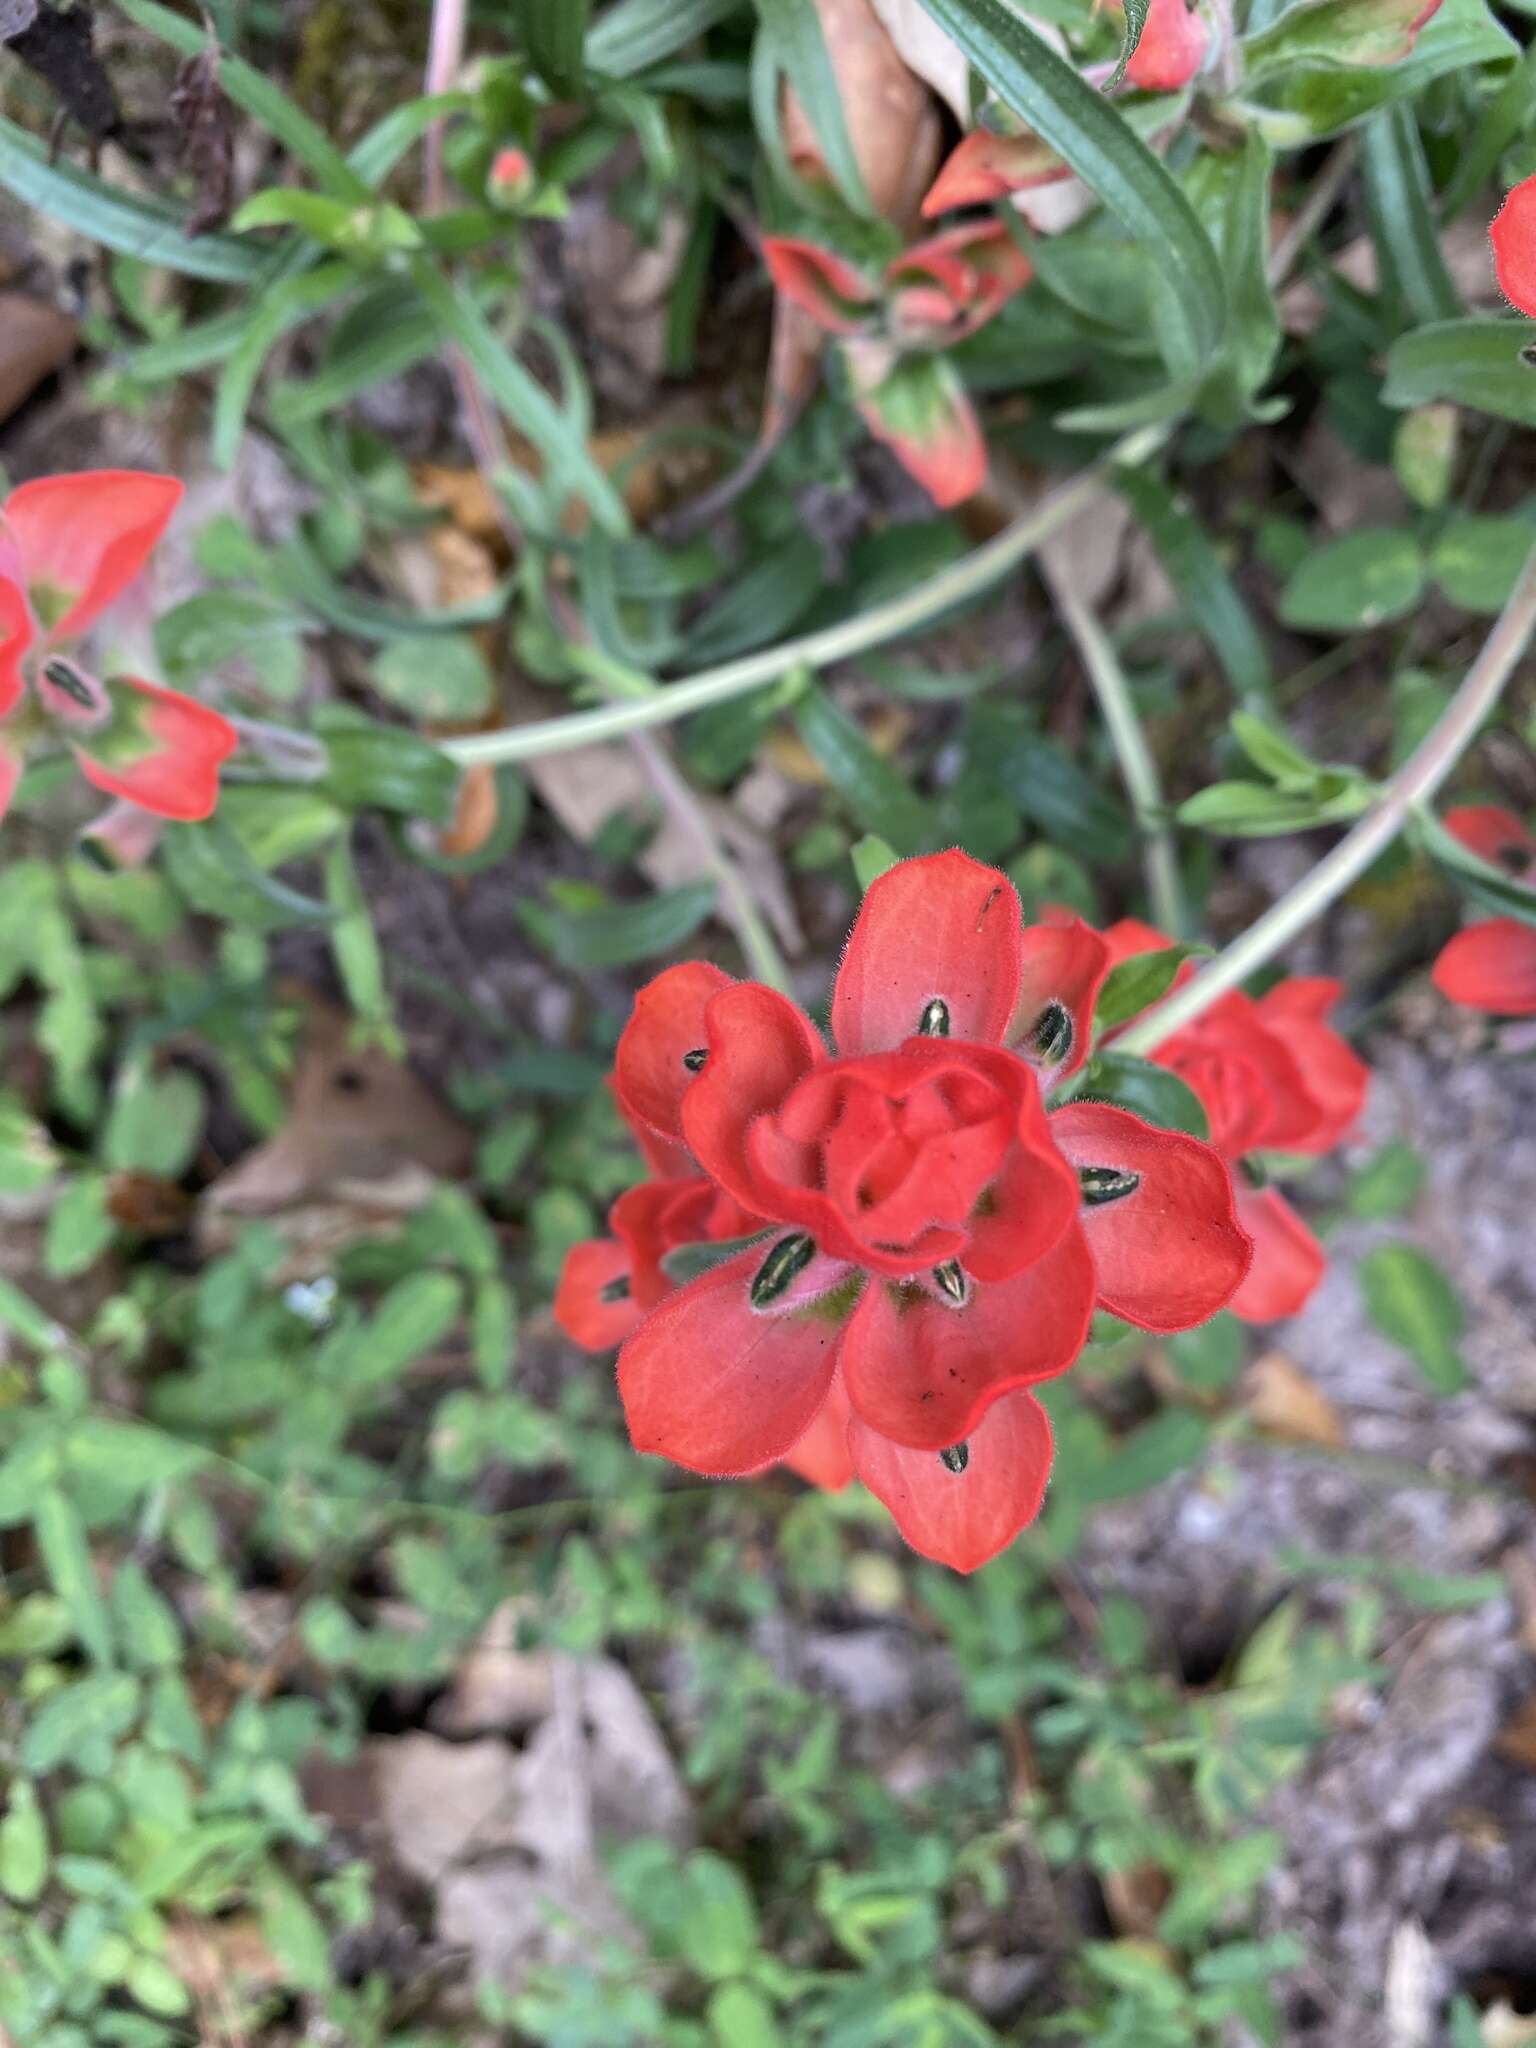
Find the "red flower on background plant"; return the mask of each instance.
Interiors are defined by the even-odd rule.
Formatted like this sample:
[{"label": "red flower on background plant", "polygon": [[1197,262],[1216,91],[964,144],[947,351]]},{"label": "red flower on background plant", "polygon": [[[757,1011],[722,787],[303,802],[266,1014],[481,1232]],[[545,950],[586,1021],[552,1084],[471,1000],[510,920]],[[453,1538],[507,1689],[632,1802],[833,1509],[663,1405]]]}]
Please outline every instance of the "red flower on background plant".
[{"label": "red flower on background plant", "polygon": [[763,239],[764,256],[777,289],[841,344],[859,410],[871,432],[888,445],[941,506],[955,505],[974,493],[985,480],[987,457],[979,425],[957,374],[938,352],[978,331],[1031,278],[1032,265],[1003,222],[981,220],[935,235],[907,249],[875,273],[809,241],[772,235]]},{"label": "red flower on background plant", "polygon": [[1016,892],[1003,874],[954,851],[899,863],[869,889],[839,969],[830,1011],[836,1054],[786,997],[697,963],[666,971],[643,990],[618,1048],[614,1085],[629,1117],[687,1152],[717,1191],[773,1226],[766,1238],[662,1298],[622,1343],[619,1385],[634,1445],[710,1476],[741,1476],[786,1459],[831,1485],[855,1473],[889,1507],[908,1542],[925,1554],[965,1571],[996,1555],[1039,1510],[1052,1458],[1049,1422],[1028,1388],[1067,1370],[1080,1353],[1096,1306],[1150,1331],[1189,1329],[1225,1306],[1245,1279],[1252,1251],[1235,1217],[1231,1177],[1214,1148],[1106,1104],[1077,1101],[1048,1112],[1042,1091],[1078,1068],[1088,1049],[1093,1001],[1111,960],[1105,941],[1075,919],[1024,929]]},{"label": "red flower on background plant", "polygon": [[1124,74],[1128,83],[1139,89],[1158,92],[1177,91],[1190,82],[1203,67],[1211,41],[1211,27],[1199,5],[1189,5],[1187,0],[1151,0],[1141,36]]},{"label": "red flower on background plant", "polygon": [[[1431,975],[1436,986],[1451,1002],[1484,1013],[1508,1016],[1536,1016],[1536,927],[1508,915],[1471,923],[1450,940],[1438,956]],[[1443,824],[1464,847],[1514,879],[1536,889],[1536,839],[1516,815],[1495,806],[1465,806],[1447,812]]]},{"label": "red flower on background plant", "polygon": [[1525,315],[1536,318],[1536,174],[1520,182],[1509,191],[1489,229],[1499,288],[1512,305]]},{"label": "red flower on background plant", "polygon": [[[1219,999],[1191,1024],[1176,1032],[1148,1057],[1178,1074],[1198,1097],[1209,1119],[1211,1142],[1237,1172],[1237,1214],[1255,1247],[1251,1270],[1228,1306],[1245,1321],[1264,1322],[1298,1313],[1313,1293],[1326,1267],[1326,1254],[1306,1224],[1276,1187],[1252,1184],[1265,1171],[1257,1154],[1322,1156],[1345,1138],[1363,1108],[1371,1072],[1326,1020],[1342,993],[1342,983],[1328,978],[1288,977],[1257,1000],[1236,992]],[[1171,944],[1164,934],[1135,920],[1124,920],[1104,933],[1116,962]]]},{"label": "red flower on background plant", "polygon": [[132,675],[97,679],[65,653],[140,574],[179,501],[183,486],[171,478],[121,470],[55,476],[20,485],[0,507],[0,817],[8,805],[30,745],[52,734],[70,746],[85,778],[95,787],[167,819],[194,820],[209,816],[217,800],[219,766],[238,744],[235,730],[222,716],[189,698]]}]

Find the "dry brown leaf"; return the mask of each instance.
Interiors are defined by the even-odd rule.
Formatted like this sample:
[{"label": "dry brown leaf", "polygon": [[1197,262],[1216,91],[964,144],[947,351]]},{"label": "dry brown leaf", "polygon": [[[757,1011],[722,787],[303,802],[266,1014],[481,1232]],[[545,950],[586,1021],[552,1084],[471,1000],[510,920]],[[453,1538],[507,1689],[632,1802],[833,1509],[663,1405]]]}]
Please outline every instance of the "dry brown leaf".
[{"label": "dry brown leaf", "polygon": [[54,306],[17,291],[0,291],[0,422],[10,418],[43,380],[69,362],[78,344],[78,328],[75,320]]},{"label": "dry brown leaf", "polygon": [[1110,1870],[1102,1878],[1102,1888],[1108,1912],[1118,1934],[1150,1939],[1155,1935],[1158,1918],[1169,1899],[1172,1887],[1166,1873],[1153,1862],[1142,1862],[1128,1869]]},{"label": "dry brown leaf", "polygon": [[422,504],[446,511],[457,530],[493,547],[501,543],[505,512],[496,494],[477,467],[455,467],[421,461],[413,467],[412,475],[416,496]]},{"label": "dry brown leaf", "polygon": [[[941,133],[937,112],[927,86],[906,66],[869,0],[816,0],[817,11],[843,104],[850,140],[875,212],[907,230],[913,227],[937,168]],[[787,87],[782,102],[783,138],[792,164],[810,182],[830,181],[821,147],[807,113]]]},{"label": "dry brown leaf", "polygon": [[553,1675],[548,1652],[518,1650],[516,1642],[521,1606],[509,1601],[499,1608],[458,1667],[450,1690],[434,1706],[430,1716],[433,1728],[448,1737],[459,1738],[525,1728],[547,1717],[554,1705]]},{"label": "dry brown leaf", "polygon": [[948,104],[962,128],[970,125],[969,63],[963,51],[926,11],[920,0],[871,0],[871,5],[899,55],[908,68]]},{"label": "dry brown leaf", "polygon": [[289,986],[284,992],[304,1004],[306,1026],[284,1127],[209,1185],[198,1208],[197,1235],[205,1250],[216,1253],[232,1244],[244,1219],[257,1214],[271,1221],[292,1247],[285,1278],[302,1278],[327,1271],[339,1251],[360,1238],[390,1234],[430,1197],[440,1178],[461,1178],[473,1164],[473,1135],[407,1066],[377,1048],[355,1046],[349,1016],[309,991]]},{"label": "dry brown leaf", "polygon": [[1265,1353],[1250,1365],[1243,1382],[1244,1406],[1252,1421],[1265,1432],[1293,1441],[1338,1448],[1346,1442],[1345,1431],[1337,1409],[1299,1365],[1286,1354],[1277,1350]]},{"label": "dry brown leaf", "polygon": [[1524,1769],[1536,1770],[1536,1694],[1532,1694],[1523,1701],[1496,1736],[1494,1746],[1501,1756]]},{"label": "dry brown leaf", "polygon": [[253,1997],[285,1983],[288,1974],[267,1943],[258,1921],[248,1913],[221,1919],[196,1919],[189,1915],[173,1915],[166,1930],[165,1961],[189,1993],[197,2007],[201,2048],[249,2048],[251,2037],[242,2016],[250,2012]]},{"label": "dry brown leaf", "polygon": [[1512,1547],[1500,1558],[1500,1566],[1508,1581],[1519,1620],[1517,1639],[1527,1654],[1536,1655],[1536,1556],[1530,1551]]}]

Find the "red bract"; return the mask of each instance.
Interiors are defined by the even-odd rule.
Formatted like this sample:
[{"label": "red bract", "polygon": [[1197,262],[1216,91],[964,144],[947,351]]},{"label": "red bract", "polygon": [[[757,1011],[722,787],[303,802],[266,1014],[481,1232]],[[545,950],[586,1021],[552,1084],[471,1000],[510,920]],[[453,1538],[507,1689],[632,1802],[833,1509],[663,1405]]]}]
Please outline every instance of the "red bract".
[{"label": "red bract", "polygon": [[[1473,923],[1456,935],[1442,950],[1431,973],[1435,984],[1450,1001],[1481,1012],[1509,1016],[1536,1016],[1536,927],[1503,915]],[[1536,840],[1517,816],[1494,806],[1472,806],[1451,810],[1444,819],[1445,827],[1469,850],[1514,878],[1536,889]]]},{"label": "red bract", "polygon": [[[1256,1001],[1237,992],[1221,998],[1149,1056],[1178,1074],[1199,1098],[1209,1120],[1212,1143],[1233,1166],[1264,1152],[1318,1156],[1332,1149],[1350,1131],[1364,1105],[1370,1071],[1326,1020],[1343,990],[1335,979],[1291,977]],[[1326,1266],[1325,1254],[1301,1218],[1278,1191],[1239,1178],[1237,1214],[1254,1243],[1253,1268],[1229,1305],[1236,1314],[1255,1323],[1295,1314],[1311,1296]],[[1128,920],[1104,934],[1117,961],[1170,943],[1153,928]]]},{"label": "red bract", "polygon": [[217,799],[219,766],[238,744],[229,722],[193,700],[132,676],[96,679],[63,653],[139,575],[175,509],[183,488],[174,478],[108,471],[48,478],[20,486],[0,508],[0,752],[0,817],[5,809],[30,744],[51,731],[70,745],[88,782],[166,818],[190,820],[209,816]]},{"label": "red bract", "polygon": [[1186,0],[1151,0],[1141,37],[1124,76],[1134,86],[1147,91],[1175,91],[1187,84],[1202,68],[1211,39],[1211,27],[1199,7],[1186,4]]},{"label": "red bract", "polygon": [[856,1474],[884,1501],[916,1549],[964,1571],[995,1555],[1037,1511],[1050,1467],[1050,1427],[1027,1388],[1067,1370],[1082,1349],[1096,1305],[1152,1331],[1188,1329],[1228,1303],[1250,1263],[1227,1169],[1212,1147],[1101,1103],[1075,1102],[1049,1113],[1041,1089],[1077,1066],[1088,1044],[1093,996],[1109,961],[1104,941],[1075,920],[1023,930],[1017,895],[1004,875],[955,852],[902,862],[870,887],[839,971],[830,1009],[836,1053],[786,997],[697,963],[664,972],[642,992],[619,1047],[614,1084],[627,1111],[669,1144],[682,1139],[717,1196],[773,1226],[758,1243],[662,1299],[625,1340],[618,1384],[635,1446],[712,1476],[744,1475],[783,1459],[827,1485]]},{"label": "red bract", "polygon": [[888,446],[942,507],[960,503],[986,479],[986,452],[979,425],[957,374],[938,352],[978,331],[1032,276],[1031,264],[1003,222],[989,220],[965,224],[908,248],[876,275],[815,244],[790,237],[766,237],[762,249],[779,292],[842,344],[856,403],[871,432]]},{"label": "red bract", "polygon": [[1536,317],[1536,174],[1516,185],[1506,197],[1489,230],[1494,253],[1496,273],[1500,289],[1512,305],[1527,316]]}]

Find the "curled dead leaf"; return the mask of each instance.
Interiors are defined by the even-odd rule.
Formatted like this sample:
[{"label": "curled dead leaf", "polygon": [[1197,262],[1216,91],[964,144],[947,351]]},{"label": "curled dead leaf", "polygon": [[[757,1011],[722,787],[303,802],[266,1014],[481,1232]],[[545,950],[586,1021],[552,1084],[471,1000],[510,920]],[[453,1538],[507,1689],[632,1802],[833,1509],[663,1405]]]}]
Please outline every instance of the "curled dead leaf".
[{"label": "curled dead leaf", "polygon": [[[870,0],[814,0],[841,98],[850,140],[875,212],[905,229],[915,225],[923,196],[937,166],[941,130],[929,87],[905,64]],[[782,103],[783,136],[791,164],[807,182],[825,184],[831,180],[814,126],[794,93],[786,87]]]},{"label": "curled dead leaf", "polygon": [[1279,1350],[1263,1354],[1250,1365],[1243,1382],[1244,1405],[1252,1421],[1263,1431],[1289,1440],[1339,1448],[1347,1438],[1338,1410],[1294,1360]]}]

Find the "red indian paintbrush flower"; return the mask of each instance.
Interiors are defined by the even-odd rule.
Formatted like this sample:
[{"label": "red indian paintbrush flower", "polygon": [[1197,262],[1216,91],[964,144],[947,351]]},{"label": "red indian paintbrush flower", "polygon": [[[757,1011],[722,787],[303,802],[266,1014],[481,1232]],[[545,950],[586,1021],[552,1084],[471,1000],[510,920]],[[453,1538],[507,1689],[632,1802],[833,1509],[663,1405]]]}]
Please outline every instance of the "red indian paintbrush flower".
[{"label": "red indian paintbrush flower", "polygon": [[1496,273],[1500,289],[1512,305],[1525,314],[1536,319],[1536,174],[1520,182],[1508,193],[1489,230],[1494,253]]},{"label": "red indian paintbrush flower", "polygon": [[1176,91],[1188,83],[1202,69],[1211,40],[1211,27],[1201,9],[1182,0],[1151,0],[1137,48],[1126,67],[1125,77],[1131,85],[1146,91]]},{"label": "red indian paintbrush flower", "polygon": [[189,698],[131,675],[97,679],[64,654],[139,575],[168,523],[183,490],[176,479],[134,472],[104,471],[52,477],[20,485],[0,507],[0,813],[3,817],[30,743],[51,733],[69,744],[86,779],[97,788],[166,818],[191,821],[209,816],[217,800],[219,766],[237,745],[237,733],[222,716]]},{"label": "red indian paintbrush flower", "polygon": [[[1507,1016],[1536,1016],[1536,927],[1508,915],[1471,923],[1448,942],[1439,955],[1431,974],[1435,985],[1452,1002],[1484,1013]],[[1444,824],[1454,837],[1471,852],[1518,880],[1536,889],[1536,838],[1514,814],[1494,806],[1465,806],[1446,813]]]},{"label": "red indian paintbrush flower", "polygon": [[784,1459],[828,1485],[855,1474],[884,1501],[914,1548],[963,1571],[1003,1549],[1040,1508],[1052,1456],[1049,1423],[1027,1388],[1066,1371],[1080,1354],[1096,1306],[1154,1332],[1189,1329],[1225,1306],[1245,1279],[1252,1250],[1236,1220],[1231,1176],[1214,1148],[1106,1104],[1077,1100],[1049,1112],[1042,1091],[1078,1069],[1089,1048],[1093,1000],[1111,961],[1105,941],[1076,919],[1024,929],[1017,895],[1003,874],[953,852],[898,863],[868,891],[837,976],[830,1013],[836,1053],[786,997],[698,962],[666,971],[643,990],[618,1048],[614,1086],[630,1119],[688,1152],[703,1177],[747,1214],[769,1220],[768,1235],[659,1301],[622,1343],[619,1386],[634,1445],[710,1476],[741,1476]]},{"label": "red indian paintbrush flower", "polygon": [[[1326,1020],[1343,990],[1333,979],[1288,977],[1258,1001],[1236,992],[1218,1000],[1149,1056],[1184,1079],[1206,1110],[1212,1144],[1235,1168],[1264,1152],[1321,1156],[1345,1138],[1363,1108],[1371,1072]],[[1326,1253],[1301,1218],[1275,1187],[1250,1185],[1245,1172],[1238,1177],[1237,1215],[1255,1245],[1251,1270],[1228,1306],[1243,1319],[1261,1323],[1297,1313],[1312,1295],[1326,1267]],[[1160,931],[1128,919],[1104,934],[1116,961],[1172,943]]]},{"label": "red indian paintbrush flower", "polygon": [[985,480],[987,457],[979,425],[957,375],[939,351],[976,333],[1031,278],[1032,266],[1004,223],[992,220],[964,224],[909,247],[876,275],[813,243],[790,237],[765,237],[763,253],[778,291],[841,343],[858,409],[874,436],[887,444],[941,506],[955,505],[973,494]]}]

